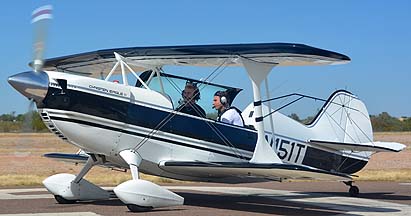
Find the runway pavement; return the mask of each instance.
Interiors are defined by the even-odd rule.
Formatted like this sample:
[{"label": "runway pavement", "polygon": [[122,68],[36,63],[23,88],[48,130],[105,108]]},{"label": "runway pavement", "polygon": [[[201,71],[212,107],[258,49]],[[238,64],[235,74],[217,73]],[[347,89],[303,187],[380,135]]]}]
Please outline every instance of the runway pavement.
[{"label": "runway pavement", "polygon": [[217,184],[164,185],[169,189],[176,192],[185,198],[185,204],[181,206],[161,208],[145,213],[132,213],[116,198],[103,201],[90,201],[64,205],[57,204],[52,195],[43,188],[22,188],[0,189],[0,215],[43,215],[47,216],[52,215],[66,216],[81,215],[87,216],[108,215],[200,215],[333,215],[411,215],[411,183],[363,182],[358,183],[361,193],[359,198],[347,197],[347,188],[342,183],[334,182],[288,182],[286,183],[266,183],[233,185]]}]

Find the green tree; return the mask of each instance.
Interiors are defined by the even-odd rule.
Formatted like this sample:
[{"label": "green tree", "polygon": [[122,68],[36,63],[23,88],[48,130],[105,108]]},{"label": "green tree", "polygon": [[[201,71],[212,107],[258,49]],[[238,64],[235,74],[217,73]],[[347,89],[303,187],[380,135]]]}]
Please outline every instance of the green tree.
[{"label": "green tree", "polygon": [[47,128],[41,118],[38,112],[34,112],[36,113],[33,113],[32,120],[32,128],[33,128],[35,132],[43,132],[47,131]]},{"label": "green tree", "polygon": [[402,123],[403,125],[403,131],[411,131],[411,117],[406,118]]},{"label": "green tree", "polygon": [[0,121],[14,121],[16,117],[15,116],[15,112],[13,112],[9,114],[2,114],[0,117]]},{"label": "green tree", "polygon": [[315,117],[313,116],[308,116],[308,117],[302,120],[302,123],[307,125],[311,123],[313,121]]},{"label": "green tree", "polygon": [[47,129],[42,120],[38,112],[34,111],[30,111],[28,112],[23,114],[15,115],[15,111],[9,114],[4,114],[0,115],[0,132],[42,132],[47,131]]},{"label": "green tree", "polygon": [[301,122],[301,120],[297,114],[295,113],[293,113],[287,116],[295,120],[296,121]]},{"label": "green tree", "polygon": [[389,115],[387,112],[383,112],[377,116],[371,115],[370,117],[372,125],[374,131],[403,131],[403,126],[402,122],[398,119]]}]

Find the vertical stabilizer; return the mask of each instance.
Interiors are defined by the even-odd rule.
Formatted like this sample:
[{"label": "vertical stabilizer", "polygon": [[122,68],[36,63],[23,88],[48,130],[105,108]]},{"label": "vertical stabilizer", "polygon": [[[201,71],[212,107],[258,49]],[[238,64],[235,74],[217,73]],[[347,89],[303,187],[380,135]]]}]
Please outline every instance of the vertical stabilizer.
[{"label": "vertical stabilizer", "polygon": [[315,139],[326,141],[346,143],[368,143],[373,141],[373,135],[371,123],[369,115],[364,103],[355,96],[349,92],[344,90],[338,90],[332,94],[325,104],[320,112],[309,126],[313,131]]}]

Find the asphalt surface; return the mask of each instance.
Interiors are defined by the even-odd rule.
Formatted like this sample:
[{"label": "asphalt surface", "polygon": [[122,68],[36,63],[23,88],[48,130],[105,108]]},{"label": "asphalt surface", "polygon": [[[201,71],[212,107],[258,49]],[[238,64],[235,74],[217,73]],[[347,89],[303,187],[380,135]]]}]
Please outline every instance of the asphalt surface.
[{"label": "asphalt surface", "polygon": [[0,189],[0,215],[6,214],[15,215],[58,215],[63,216],[82,215],[86,216],[105,215],[227,215],[388,215],[411,215],[411,183],[375,182],[361,182],[354,184],[360,187],[360,196],[356,198],[349,197],[347,192],[348,188],[343,183],[333,182],[292,182],[276,183],[271,182],[267,183],[230,185],[224,184],[193,184],[163,185],[185,198],[185,204],[180,206],[160,208],[144,213],[130,213],[124,204],[116,198],[103,201],[90,201],[64,205],[56,203],[53,197],[43,188],[14,188]]}]

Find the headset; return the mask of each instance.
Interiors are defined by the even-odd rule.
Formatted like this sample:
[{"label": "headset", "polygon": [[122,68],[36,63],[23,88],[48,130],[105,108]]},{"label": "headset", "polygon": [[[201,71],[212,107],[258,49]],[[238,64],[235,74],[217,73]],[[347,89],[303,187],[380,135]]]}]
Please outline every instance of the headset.
[{"label": "headset", "polygon": [[228,97],[226,92],[222,91],[217,91],[214,95],[214,96],[218,96],[220,100],[220,102],[224,107],[225,105],[225,107],[229,105]]},{"label": "headset", "polygon": [[[197,86],[198,83],[188,80],[187,79],[185,87],[186,86],[189,85],[194,89],[193,96],[192,100],[197,101],[200,99],[200,92]],[[182,90],[181,95],[183,99],[184,97],[184,90]]]},{"label": "headset", "polygon": [[227,104],[227,98],[225,96],[221,96],[220,99],[220,103],[223,105]]}]

